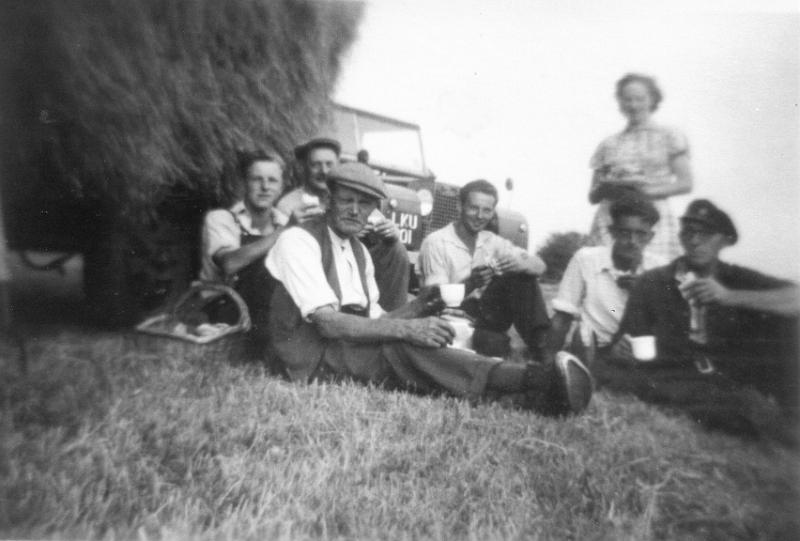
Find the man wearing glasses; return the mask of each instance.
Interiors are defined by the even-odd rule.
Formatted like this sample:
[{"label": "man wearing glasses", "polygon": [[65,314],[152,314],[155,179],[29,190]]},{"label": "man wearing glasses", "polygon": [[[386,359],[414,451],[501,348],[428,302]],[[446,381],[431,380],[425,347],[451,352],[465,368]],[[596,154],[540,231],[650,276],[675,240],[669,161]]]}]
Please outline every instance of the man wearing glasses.
[{"label": "man wearing glasses", "polygon": [[575,320],[579,322],[568,348],[591,364],[597,352],[601,354],[608,350],[617,331],[627,302],[630,288],[635,278],[643,272],[667,263],[659,257],[648,253],[645,248],[653,237],[653,228],[659,219],[659,212],[649,200],[633,195],[622,198],[613,203],[610,209],[612,224],[610,228],[614,241],[611,246],[597,246],[580,248],[572,257],[561,280],[558,293],[552,302],[555,313],[551,321],[551,328],[548,339],[548,347],[552,354],[564,347],[567,336]]},{"label": "man wearing glasses", "polygon": [[[796,419],[798,407],[797,336],[800,307],[800,288],[795,284],[719,260],[721,250],[738,242],[738,233],[730,217],[707,199],[692,201],[681,220],[680,239],[685,255],[666,265],[643,274],[632,290],[610,359],[597,363],[594,372],[599,384],[620,391],[632,393],[647,401],[678,407],[705,425],[749,434],[795,440],[795,432],[787,429],[787,420]],[[647,362],[637,361],[631,352],[630,337],[655,336],[656,358]],[[772,396],[787,415],[783,418],[763,395]]]}]

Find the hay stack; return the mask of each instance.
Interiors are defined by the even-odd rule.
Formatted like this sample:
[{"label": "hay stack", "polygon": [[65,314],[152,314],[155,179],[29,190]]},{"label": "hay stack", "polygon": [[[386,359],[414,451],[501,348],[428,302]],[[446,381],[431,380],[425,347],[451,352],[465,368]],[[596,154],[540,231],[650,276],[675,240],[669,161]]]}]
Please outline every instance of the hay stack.
[{"label": "hay stack", "polygon": [[79,251],[96,245],[96,232],[115,227],[147,231],[170,210],[164,207],[175,194],[190,194],[193,220],[209,206],[228,203],[237,187],[232,174],[235,151],[269,145],[288,158],[293,144],[312,134],[328,114],[330,94],[340,68],[341,58],[353,40],[362,9],[361,3],[302,0],[4,0],[0,5],[0,170],[9,240],[15,248],[53,248],[73,242]]},{"label": "hay stack", "polygon": [[342,54],[353,40],[360,4],[301,0],[5,0],[0,15],[0,35],[4,36],[2,63],[2,149],[14,159],[2,176],[6,193],[15,194],[21,168],[41,164],[43,146],[47,146],[48,178],[62,183],[77,197],[103,199],[128,216],[152,205],[154,196],[176,185],[221,199],[229,189],[226,167],[235,150],[270,144],[284,154],[300,139],[313,131],[327,111],[328,96],[338,73]]}]

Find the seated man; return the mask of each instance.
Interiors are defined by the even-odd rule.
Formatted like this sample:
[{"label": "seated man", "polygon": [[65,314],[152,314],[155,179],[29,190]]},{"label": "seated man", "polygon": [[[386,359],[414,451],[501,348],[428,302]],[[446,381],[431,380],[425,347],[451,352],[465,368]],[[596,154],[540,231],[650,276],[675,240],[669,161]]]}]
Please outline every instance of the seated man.
[{"label": "seated man", "polygon": [[[668,265],[643,273],[632,290],[615,344],[608,359],[598,358],[593,371],[599,384],[618,391],[631,392],[644,400],[674,406],[688,412],[697,421],[725,429],[784,438],[792,433],[785,430],[784,422],[754,390],[774,397],[787,413],[797,415],[798,371],[797,317],[800,312],[800,288],[795,284],[720,261],[720,250],[737,242],[737,231],[729,216],[709,201],[700,199],[692,202],[681,220],[680,239],[685,254]],[[638,362],[633,358],[628,336],[655,335],[658,356],[653,362]]]},{"label": "seated man", "polygon": [[[386,218],[377,209],[360,235],[362,240],[368,247],[376,269],[376,279],[380,295],[379,303],[385,310],[390,311],[405,304],[408,298],[409,274],[409,262],[406,248],[399,240],[399,233],[394,223]],[[295,148],[294,152],[303,169],[303,185],[285,194],[277,203],[277,208],[284,214],[302,222],[323,214],[329,199],[326,183],[327,175],[331,168],[339,163],[341,147],[338,141],[326,138],[315,138]]]},{"label": "seated man", "polygon": [[[205,217],[202,233],[202,246],[200,279],[224,283],[233,286],[240,294],[248,307],[253,325],[253,338],[262,343],[266,337],[266,324],[270,295],[274,282],[265,268],[265,257],[284,228],[287,220],[273,205],[284,190],[284,161],[276,154],[257,151],[243,154],[239,159],[238,170],[244,189],[243,199],[228,209],[210,210]],[[217,318],[224,320],[232,318],[221,310]]]},{"label": "seated man", "polygon": [[348,163],[333,167],[328,176],[330,201],[322,218],[287,229],[280,237],[267,258],[267,268],[279,282],[273,295],[270,311],[281,316],[270,318],[272,353],[292,380],[307,381],[317,378],[345,378],[426,392],[446,391],[454,395],[475,398],[491,393],[526,394],[526,406],[540,412],[558,415],[580,411],[587,406],[591,395],[591,380],[587,370],[576,360],[565,357],[548,366],[505,362],[447,346],[455,331],[443,318],[424,315],[431,312],[431,296],[426,291],[413,301],[390,313],[385,313],[378,303],[378,293],[371,257],[357,237],[385,194],[383,183],[369,167],[359,163]]},{"label": "seated man", "polygon": [[659,213],[651,202],[641,197],[627,196],[614,202],[609,210],[612,221],[610,229],[614,242],[611,246],[583,247],[574,254],[567,267],[560,283],[558,293],[551,303],[555,311],[548,340],[549,349],[553,353],[565,347],[565,340],[574,320],[579,319],[578,332],[574,334],[570,350],[586,359],[590,367],[596,351],[602,352],[608,348],[618,330],[628,298],[629,291],[636,276],[666,262],[644,250],[653,236],[653,228],[659,219]]},{"label": "seated man", "polygon": [[544,360],[547,332],[550,322],[537,278],[546,268],[542,260],[487,229],[495,215],[498,196],[496,188],[486,180],[474,180],[460,189],[460,216],[458,220],[427,236],[421,245],[418,266],[423,286],[430,286],[448,283],[464,283],[467,295],[462,307],[469,315],[476,319],[473,343],[476,350],[492,356],[506,356],[509,351],[509,341],[506,334],[512,323],[535,359]]}]

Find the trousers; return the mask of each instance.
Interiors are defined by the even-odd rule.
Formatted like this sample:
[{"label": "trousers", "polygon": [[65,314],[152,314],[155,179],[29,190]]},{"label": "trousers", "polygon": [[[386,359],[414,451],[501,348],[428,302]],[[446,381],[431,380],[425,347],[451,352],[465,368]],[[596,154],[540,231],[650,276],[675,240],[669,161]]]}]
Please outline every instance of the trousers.
[{"label": "trousers", "polygon": [[[590,367],[598,386],[615,392],[631,394],[646,402],[666,406],[688,414],[695,421],[708,427],[736,433],[782,437],[788,428],[787,420],[796,417],[797,380],[788,376],[787,367],[776,358],[729,355],[709,357],[714,370],[701,372],[693,362],[686,360],[649,363],[623,362],[612,358],[607,354],[598,354]],[[777,403],[770,402],[766,396],[773,396]]]},{"label": "trousers", "polygon": [[340,340],[328,340],[320,364],[310,379],[325,379],[350,378],[365,383],[372,383],[392,388],[428,393],[444,391],[455,396],[476,399],[485,395],[489,374],[492,368],[501,362],[469,351],[453,348],[424,348],[401,342],[377,343],[357,343]]},{"label": "trousers", "polygon": [[[506,333],[512,324],[532,354],[536,357],[541,356],[545,347],[550,321],[545,302],[536,276],[518,273],[495,276],[485,290],[477,303],[466,301],[463,307],[467,313],[475,319],[476,339],[480,336],[481,329],[495,333]],[[504,356],[505,351],[491,351],[492,355]]]}]

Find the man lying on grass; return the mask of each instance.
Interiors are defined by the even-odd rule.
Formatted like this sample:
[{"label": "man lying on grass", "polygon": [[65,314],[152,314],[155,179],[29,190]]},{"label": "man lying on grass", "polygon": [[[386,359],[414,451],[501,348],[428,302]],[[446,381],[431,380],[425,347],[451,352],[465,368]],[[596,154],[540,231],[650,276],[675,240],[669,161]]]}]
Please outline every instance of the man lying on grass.
[{"label": "man lying on grass", "polygon": [[369,167],[360,163],[348,163],[335,166],[328,175],[330,203],[321,218],[288,229],[280,236],[267,258],[267,268],[279,282],[272,297],[269,324],[273,353],[292,380],[306,381],[318,378],[344,378],[425,392],[445,391],[458,396],[475,398],[489,394],[524,394],[526,407],[542,413],[558,415],[582,411],[589,403],[593,384],[587,370],[577,360],[563,357],[548,365],[512,363],[449,347],[455,331],[447,321],[434,315],[435,294],[428,290],[413,301],[387,314],[379,305],[373,265],[368,252],[357,237],[385,194],[383,183]]},{"label": "man lying on grass", "polygon": [[[719,251],[737,242],[738,234],[729,216],[708,200],[694,200],[681,219],[680,239],[685,254],[668,265],[644,273],[638,280],[631,293],[616,341],[609,356],[596,359],[592,370],[599,384],[614,390],[632,393],[647,401],[675,406],[687,412],[699,422],[728,430],[782,438],[794,438],[793,421],[797,419],[798,393],[798,315],[800,311],[800,288],[795,284],[720,261]],[[632,354],[630,337],[655,335],[657,357],[650,362],[637,361]],[[756,390],[775,399],[787,416],[782,419]]]}]

